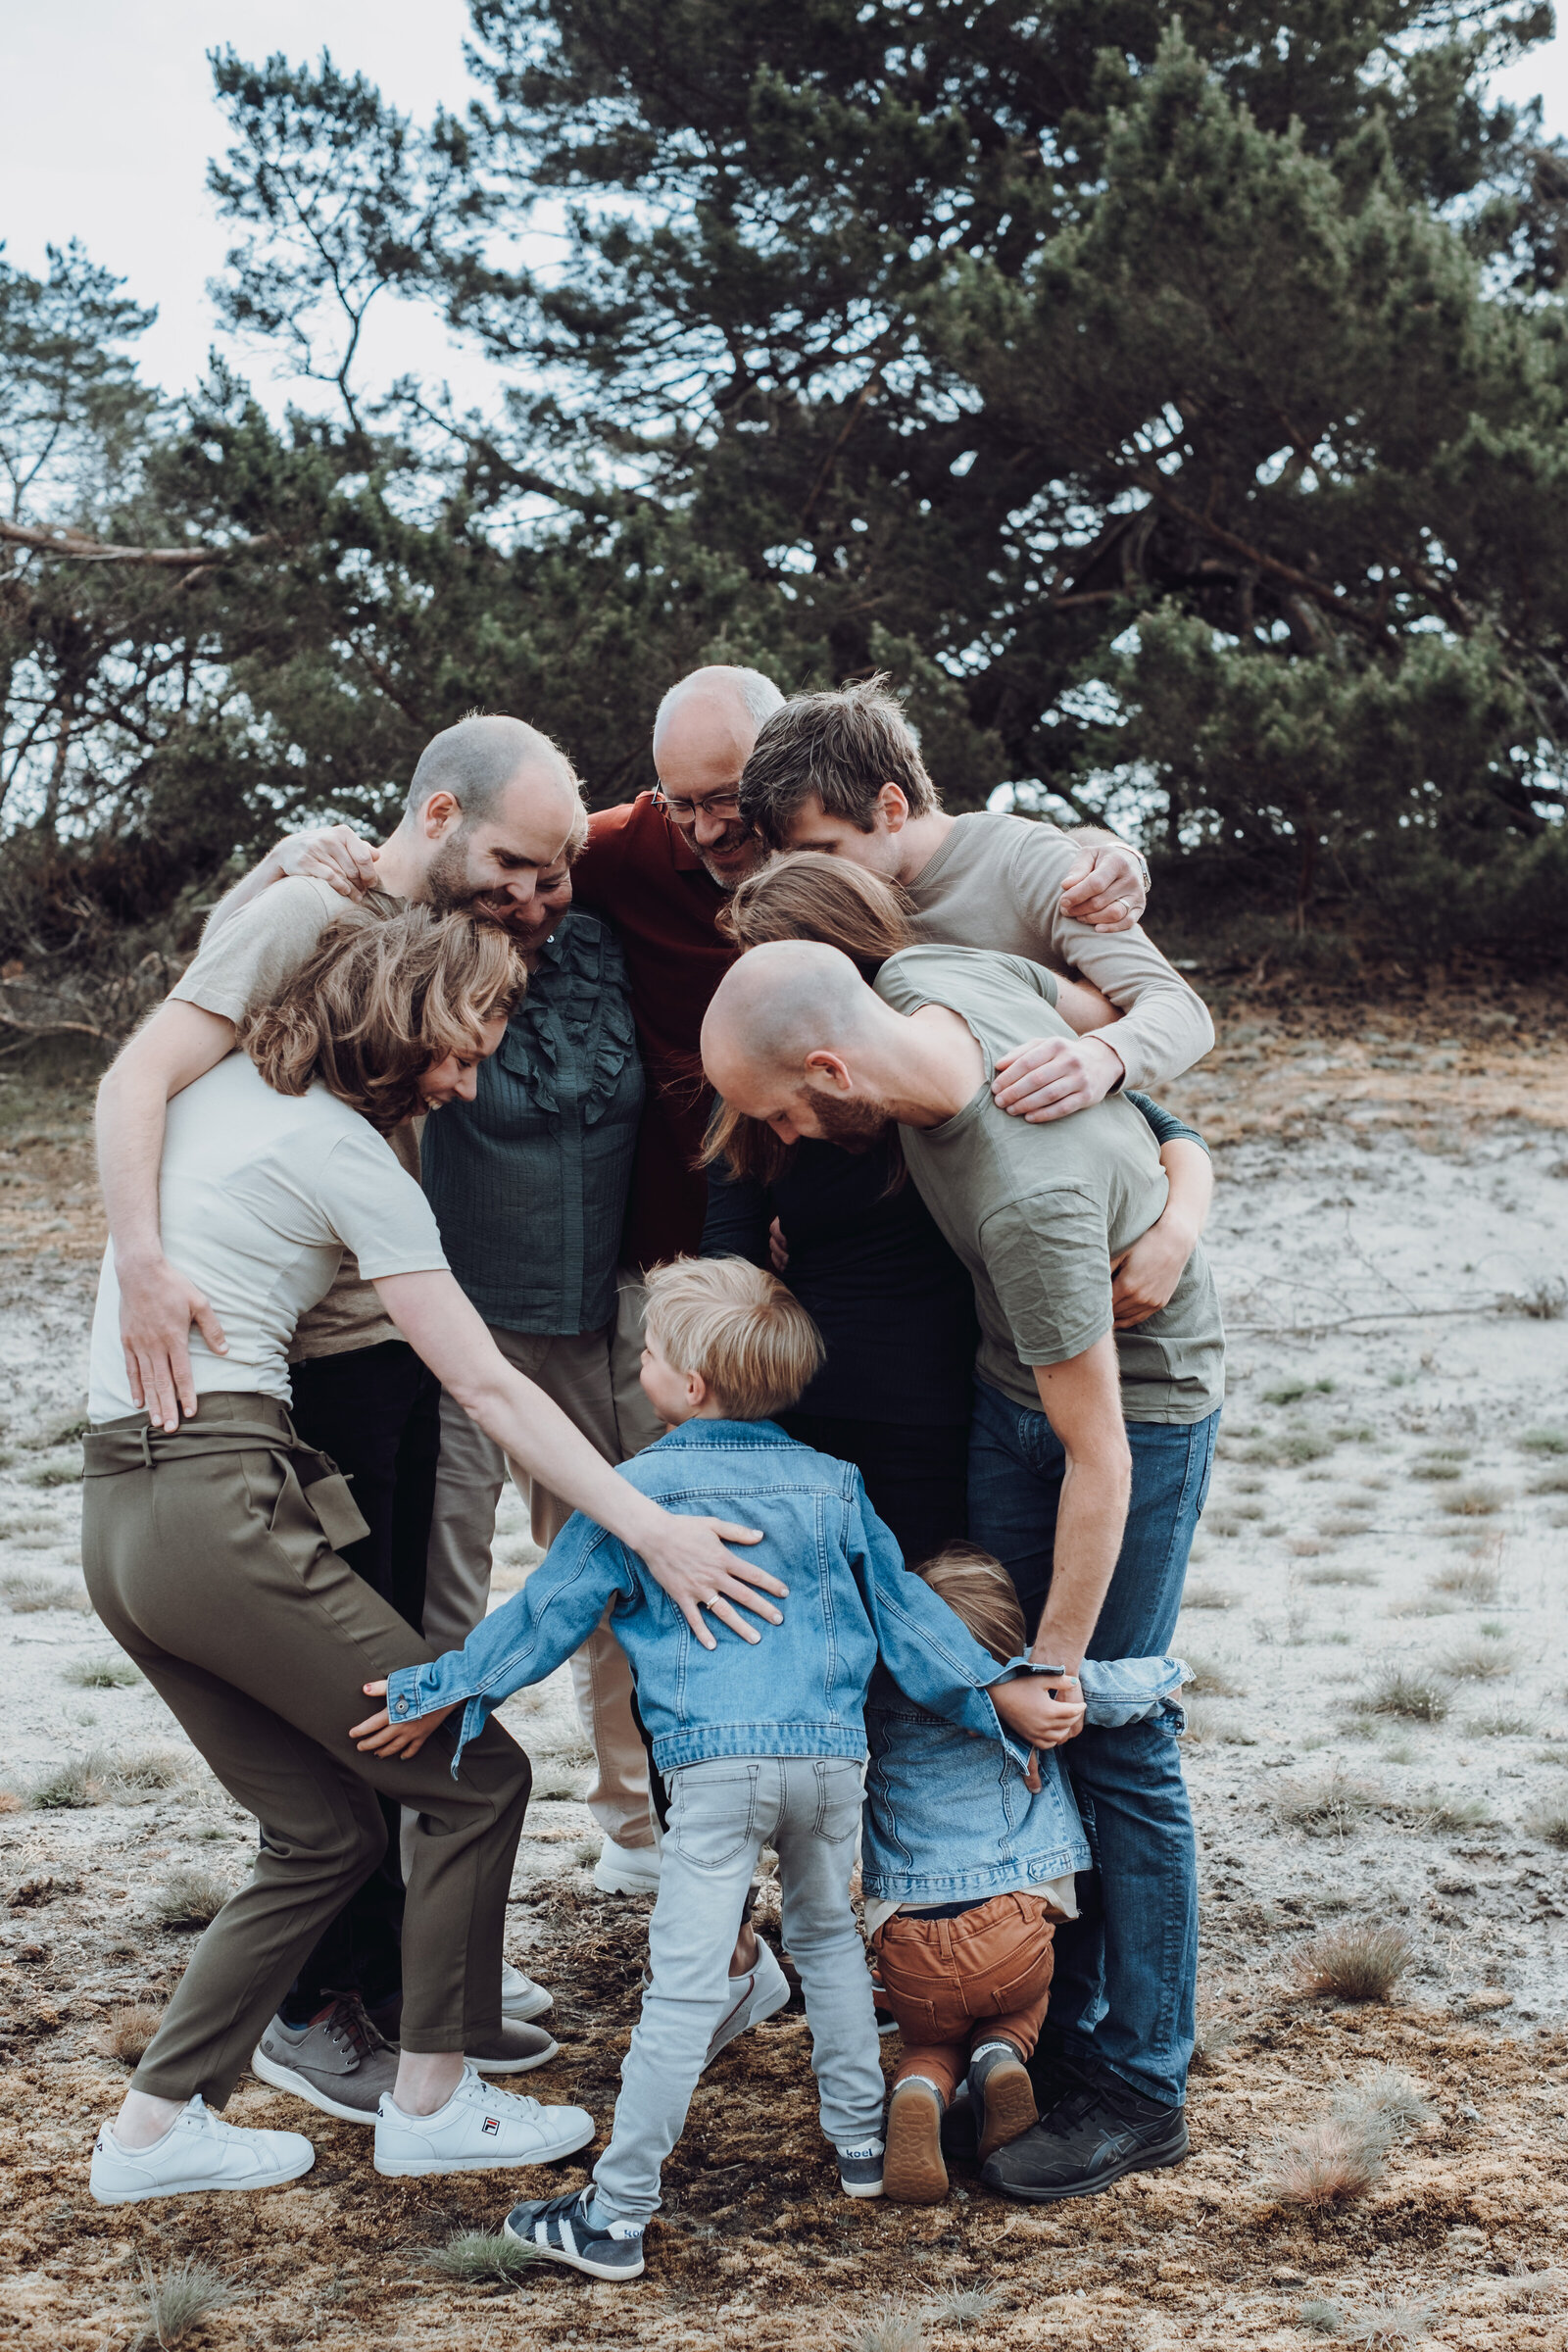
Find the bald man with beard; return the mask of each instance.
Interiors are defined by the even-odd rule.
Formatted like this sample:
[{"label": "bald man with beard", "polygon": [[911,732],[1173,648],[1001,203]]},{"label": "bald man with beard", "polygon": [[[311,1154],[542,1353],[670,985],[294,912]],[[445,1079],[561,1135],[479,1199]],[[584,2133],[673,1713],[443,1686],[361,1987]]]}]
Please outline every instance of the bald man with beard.
[{"label": "bald man with beard", "polygon": [[[1020,956],[922,945],[884,962],[873,991],[837,949],[794,940],[757,947],[743,956],[716,991],[702,1029],[705,1071],[728,1107],[768,1125],[784,1144],[814,1137],[855,1151],[898,1124],[909,1172],[935,1221],[973,1278],[981,1330],[970,1457],[970,1536],[1007,1567],[1032,1631],[1032,1657],[1077,1674],[1083,1658],[1152,1657],[1169,1651],[1193,1535],[1206,1494],[1223,1392],[1223,1332],[1217,1297],[1200,1246],[1164,1307],[1127,1330],[1114,1329],[1111,1264],[1159,1218],[1168,1187],[1149,1125],[1120,1098],[1043,1125],[1010,1117],[992,1094],[997,1066],[1031,1039],[1070,1034],[1055,1012],[1054,975]],[[987,2161],[984,2179],[1030,2202],[1095,2192],[1125,2173],[1177,2163],[1186,2152],[1185,2081],[1193,2040],[1197,1947],[1196,1851],[1177,1745],[1180,1711],[1168,1705],[1147,1721],[1087,1729],[1062,1751],[1096,1850],[1098,1886],[1084,1894],[1081,1918],[1058,1930],[1049,2031],[1034,2061],[1042,2124]]]}]

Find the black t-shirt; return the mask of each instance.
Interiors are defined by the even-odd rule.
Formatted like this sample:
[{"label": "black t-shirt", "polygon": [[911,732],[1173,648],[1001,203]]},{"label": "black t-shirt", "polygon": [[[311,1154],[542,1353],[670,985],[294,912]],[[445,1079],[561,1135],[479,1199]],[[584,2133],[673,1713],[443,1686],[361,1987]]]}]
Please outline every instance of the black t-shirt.
[{"label": "black t-shirt", "polygon": [[964,1425],[970,1417],[978,1328],[970,1276],[941,1235],[911,1182],[887,1193],[893,1147],[881,1142],[861,1155],[809,1139],[797,1145],[787,1168],[772,1188],[711,1172],[702,1249],[705,1255],[736,1254],[767,1268],[769,1221],[777,1215],[789,1249],[788,1285],[815,1319],[827,1348],[827,1363],[800,1399],[799,1411],[837,1419],[882,1420],[927,1427]]}]

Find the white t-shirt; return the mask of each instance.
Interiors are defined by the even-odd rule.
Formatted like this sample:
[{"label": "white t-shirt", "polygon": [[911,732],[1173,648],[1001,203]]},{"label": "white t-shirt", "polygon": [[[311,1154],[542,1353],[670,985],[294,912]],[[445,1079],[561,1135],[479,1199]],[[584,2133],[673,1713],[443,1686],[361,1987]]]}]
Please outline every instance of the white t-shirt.
[{"label": "white t-shirt", "polygon": [[[189,1350],[197,1393],[255,1391],[289,1402],[288,1351],[297,1321],[330,1288],[345,1250],[353,1254],[365,1279],[446,1268],[436,1222],[422,1192],[372,1126],[317,1082],[299,1099],[273,1092],[245,1054],[236,1051],[170,1102],[160,1175],[160,1211],[164,1253],[210,1298],[229,1346],[226,1355],[215,1355],[192,1326]],[[120,1335],[120,1297],[111,1244],[103,1262],[92,1334],[88,1412],[94,1423],[133,1414]]]}]

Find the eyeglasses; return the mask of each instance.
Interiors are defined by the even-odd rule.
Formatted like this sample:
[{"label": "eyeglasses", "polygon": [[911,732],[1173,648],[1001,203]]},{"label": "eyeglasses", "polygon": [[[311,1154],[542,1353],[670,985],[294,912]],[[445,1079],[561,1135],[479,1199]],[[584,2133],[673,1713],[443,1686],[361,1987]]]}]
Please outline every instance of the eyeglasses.
[{"label": "eyeglasses", "polygon": [[701,801],[671,797],[661,782],[656,788],[655,799],[664,808],[675,824],[683,828],[691,826],[701,812],[721,823],[735,822],[741,814],[738,791],[716,793]]}]

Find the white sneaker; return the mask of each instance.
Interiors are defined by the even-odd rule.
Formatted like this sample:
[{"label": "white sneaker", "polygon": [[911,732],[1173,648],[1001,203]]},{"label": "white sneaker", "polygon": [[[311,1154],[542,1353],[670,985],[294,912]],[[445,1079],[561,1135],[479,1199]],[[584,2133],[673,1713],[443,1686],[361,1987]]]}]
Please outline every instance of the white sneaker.
[{"label": "white sneaker", "polygon": [[195,2094],[164,2136],[145,2148],[125,2149],[109,2125],[102,2127],[94,2146],[89,2177],[90,2194],[100,2204],[115,2205],[210,2190],[255,2190],[297,2180],[314,2166],[315,2150],[309,2139],[295,2132],[231,2126],[207,2109],[199,2094]]},{"label": "white sneaker", "polygon": [[502,2010],[504,2018],[522,2023],[531,2023],[548,2012],[554,2005],[553,1994],[526,1975],[504,1961],[502,1969]]},{"label": "white sneaker", "polygon": [[729,1979],[730,2005],[711,2038],[704,2061],[705,2069],[737,2035],[786,2006],[790,1997],[790,1984],[775,1955],[765,1941],[758,1937],[759,1959],[757,1967],[746,1977]]},{"label": "white sneaker", "polygon": [[382,2097],[375,2132],[373,2168],[383,2176],[406,2177],[514,2168],[551,2163],[589,2144],[596,2129],[586,2110],[572,2105],[544,2106],[533,2098],[492,2088],[469,2065],[447,2104],[428,2116],[408,2116],[389,2094]]},{"label": "white sneaker", "polygon": [[593,1881],[599,1890],[608,1894],[657,1894],[660,1883],[661,1858],[659,1847],[631,1848],[622,1846],[607,1836],[593,1871]]}]

